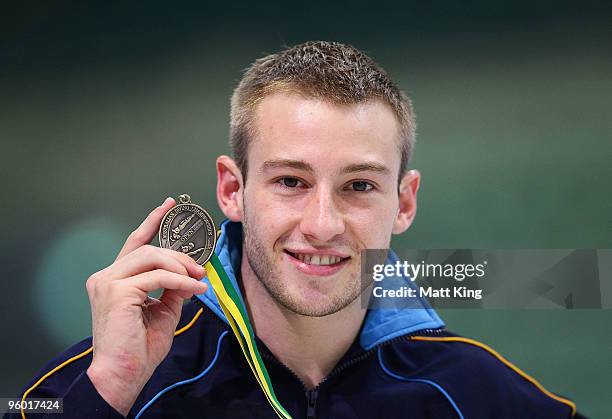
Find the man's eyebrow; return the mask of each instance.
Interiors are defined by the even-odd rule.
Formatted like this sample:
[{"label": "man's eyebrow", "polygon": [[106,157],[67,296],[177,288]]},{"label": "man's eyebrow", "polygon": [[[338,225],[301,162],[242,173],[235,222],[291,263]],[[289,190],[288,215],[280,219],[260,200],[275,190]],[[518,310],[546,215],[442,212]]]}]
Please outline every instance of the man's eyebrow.
[{"label": "man's eyebrow", "polygon": [[280,168],[290,168],[303,171],[314,172],[313,168],[310,164],[300,160],[282,159],[277,159],[275,160],[269,160],[264,162],[261,167],[260,172],[264,172],[268,170]]},{"label": "man's eyebrow", "polygon": [[386,166],[382,164],[371,162],[364,162],[366,163],[361,163],[349,165],[343,168],[340,173],[343,174],[348,174],[358,172],[370,171],[380,173],[384,175],[387,175],[391,173],[390,169]]},{"label": "man's eyebrow", "polygon": [[[310,172],[314,172],[314,168],[308,163],[301,160],[280,159],[279,159],[265,161],[262,165],[260,171],[263,173],[269,170],[281,168],[288,168]],[[346,166],[340,170],[340,174],[350,174],[352,173],[369,171],[387,175],[391,173],[390,169],[386,166],[382,164],[373,162],[366,162],[362,163],[357,163]]]}]

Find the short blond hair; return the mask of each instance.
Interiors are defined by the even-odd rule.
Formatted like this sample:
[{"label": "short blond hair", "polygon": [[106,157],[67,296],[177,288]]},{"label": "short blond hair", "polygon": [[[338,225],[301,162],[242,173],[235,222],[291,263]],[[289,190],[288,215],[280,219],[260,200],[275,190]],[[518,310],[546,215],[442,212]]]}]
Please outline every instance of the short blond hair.
[{"label": "short blond hair", "polygon": [[243,175],[245,182],[248,168],[248,146],[255,133],[253,127],[254,107],[267,95],[281,91],[294,91],[310,97],[326,100],[336,104],[354,104],[377,98],[391,107],[399,121],[399,149],[401,156],[399,175],[400,179],[406,171],[415,142],[415,119],[410,99],[391,80],[387,73],[372,59],[364,53],[352,46],[336,42],[310,41],[258,59],[247,70],[231,97],[230,128],[230,144],[234,158]]}]

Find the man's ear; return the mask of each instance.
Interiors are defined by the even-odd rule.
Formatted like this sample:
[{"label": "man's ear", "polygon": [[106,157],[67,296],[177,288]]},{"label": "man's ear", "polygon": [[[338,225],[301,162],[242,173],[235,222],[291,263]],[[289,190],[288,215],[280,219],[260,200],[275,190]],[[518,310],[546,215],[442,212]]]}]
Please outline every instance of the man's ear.
[{"label": "man's ear", "polygon": [[399,206],[393,229],[393,234],[401,234],[409,228],[413,221],[416,214],[417,206],[417,193],[420,183],[420,174],[418,170],[410,170],[401,179],[399,187]]},{"label": "man's ear", "polygon": [[242,197],[243,181],[241,172],[233,159],[225,155],[221,155],[216,161],[217,177],[217,198],[219,207],[225,216],[232,221],[242,221],[243,217],[243,204]]}]

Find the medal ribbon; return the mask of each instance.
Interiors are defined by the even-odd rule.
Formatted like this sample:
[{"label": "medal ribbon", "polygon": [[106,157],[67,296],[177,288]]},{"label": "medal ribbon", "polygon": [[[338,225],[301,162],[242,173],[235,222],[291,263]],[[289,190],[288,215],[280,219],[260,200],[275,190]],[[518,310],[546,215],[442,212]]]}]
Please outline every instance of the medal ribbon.
[{"label": "medal ribbon", "polygon": [[229,278],[216,254],[213,252],[211,258],[205,265],[210,283],[231,328],[239,343],[250,368],[263,391],[267,399],[279,418],[286,419],[291,419],[291,417],[279,402],[274,392],[271,381],[266,368],[262,360],[255,341],[255,336],[244,306],[235,288]]}]

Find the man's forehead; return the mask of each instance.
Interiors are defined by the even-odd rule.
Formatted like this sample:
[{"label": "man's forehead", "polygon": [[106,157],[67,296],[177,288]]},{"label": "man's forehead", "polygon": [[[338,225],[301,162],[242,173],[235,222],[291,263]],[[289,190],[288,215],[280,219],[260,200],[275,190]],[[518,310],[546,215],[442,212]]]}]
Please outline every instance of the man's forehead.
[{"label": "man's forehead", "polygon": [[355,103],[338,103],[329,99],[309,96],[298,92],[289,91],[271,93],[265,96],[254,105],[254,122],[258,125],[269,126],[270,120],[282,117],[294,124],[314,122],[319,122],[326,117],[329,119],[344,120],[359,124],[367,124],[375,120],[381,120],[392,129],[399,129],[399,123],[391,107],[380,99],[372,98]]},{"label": "man's forehead", "polygon": [[[316,155],[325,152],[324,158],[340,158],[340,154],[346,155],[345,165],[368,164],[368,160],[390,163],[389,159],[399,158],[399,125],[393,111],[381,101],[371,101],[348,105],[339,105],[324,100],[291,93],[275,93],[266,97],[256,106],[253,121],[254,134],[251,139],[249,154],[258,155],[258,164],[271,160],[305,160],[304,155]],[[372,155],[372,159],[364,159],[368,155]]]}]

